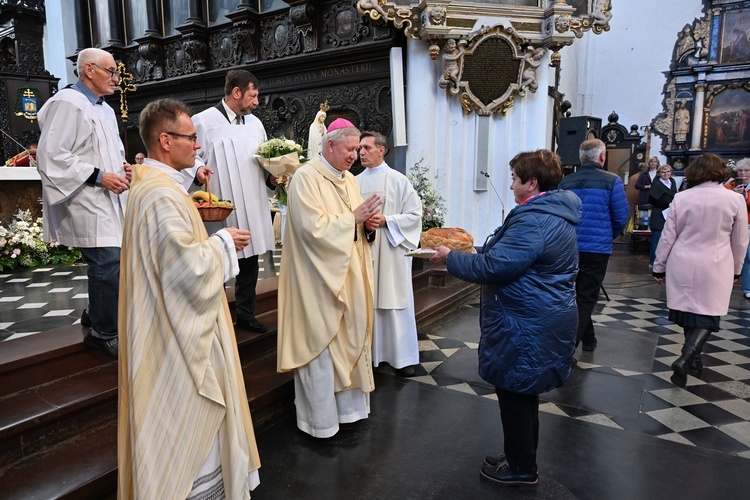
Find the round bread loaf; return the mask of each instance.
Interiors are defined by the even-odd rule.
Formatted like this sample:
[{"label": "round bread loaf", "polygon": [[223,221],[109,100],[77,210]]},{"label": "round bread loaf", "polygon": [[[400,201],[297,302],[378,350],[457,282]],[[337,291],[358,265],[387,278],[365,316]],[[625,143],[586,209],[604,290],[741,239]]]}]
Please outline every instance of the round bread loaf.
[{"label": "round bread loaf", "polygon": [[459,228],[432,228],[421,234],[421,248],[436,248],[439,246],[445,246],[453,250],[465,252],[471,252],[475,251],[473,246],[474,242],[473,237],[463,229]]}]

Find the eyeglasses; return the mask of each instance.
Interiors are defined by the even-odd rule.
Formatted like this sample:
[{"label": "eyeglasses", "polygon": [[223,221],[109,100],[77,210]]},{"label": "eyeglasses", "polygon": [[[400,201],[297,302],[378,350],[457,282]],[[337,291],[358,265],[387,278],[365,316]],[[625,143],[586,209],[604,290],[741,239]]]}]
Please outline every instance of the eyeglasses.
[{"label": "eyeglasses", "polygon": [[739,169],[735,172],[740,173],[750,173],[750,169]]},{"label": "eyeglasses", "polygon": [[118,79],[119,81],[120,76],[116,69],[114,70],[102,67],[95,63],[90,63],[93,65],[109,73],[111,79]]},{"label": "eyeglasses", "polygon": [[189,140],[194,144],[197,142],[197,134],[189,135],[172,132],[165,132],[166,134],[177,137],[185,138]]}]

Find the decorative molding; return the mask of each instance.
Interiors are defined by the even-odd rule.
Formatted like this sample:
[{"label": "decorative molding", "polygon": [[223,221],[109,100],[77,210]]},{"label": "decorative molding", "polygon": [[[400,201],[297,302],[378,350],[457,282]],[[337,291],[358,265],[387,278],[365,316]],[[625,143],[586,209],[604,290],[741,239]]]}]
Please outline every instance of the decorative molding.
[{"label": "decorative molding", "polygon": [[399,5],[383,0],[358,0],[357,5],[357,9],[361,15],[368,15],[374,21],[382,20],[392,22],[397,29],[403,29],[406,35],[417,40],[421,38],[419,34],[422,28],[421,17],[421,10],[427,9],[426,4],[419,4],[425,6],[423,9],[416,5],[410,6]]},{"label": "decorative molding", "polygon": [[461,94],[460,102],[467,114],[473,110],[482,115],[490,115],[496,112],[505,115],[515,102],[514,94],[525,96],[527,91],[536,92],[538,85],[536,78],[536,72],[546,51],[543,47],[525,47],[525,40],[519,36],[514,28],[498,25],[493,28],[484,28],[469,40],[456,41],[450,38],[446,43],[443,58],[444,70],[438,81],[439,86],[448,90],[451,95]]},{"label": "decorative molding", "polygon": [[226,28],[210,36],[210,51],[211,59],[215,68],[226,68],[243,64],[248,64],[257,61],[257,51],[253,43],[251,34],[255,30],[246,26],[235,28]]},{"label": "decorative molding", "polygon": [[317,32],[314,26],[316,18],[316,13],[314,5],[307,4],[297,5],[290,8],[290,18],[296,27],[296,33],[302,37],[304,47],[302,52],[306,53],[314,52],[318,50],[318,45]]},{"label": "decorative molding", "polygon": [[265,59],[271,59],[296,54],[301,50],[299,38],[295,26],[286,15],[277,16],[272,19],[261,22],[261,57]]},{"label": "decorative molding", "polygon": [[366,19],[360,16],[356,8],[349,1],[343,0],[337,3],[330,12],[326,12],[323,16],[323,25],[324,41],[332,44],[333,47],[352,45],[356,44],[360,38],[368,35],[370,31],[369,27],[366,23]]}]

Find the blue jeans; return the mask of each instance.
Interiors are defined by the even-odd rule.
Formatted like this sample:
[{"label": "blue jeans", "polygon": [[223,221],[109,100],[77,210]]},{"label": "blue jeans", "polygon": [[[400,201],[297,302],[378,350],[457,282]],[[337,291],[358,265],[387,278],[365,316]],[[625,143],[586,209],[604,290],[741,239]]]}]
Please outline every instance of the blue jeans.
[{"label": "blue jeans", "polygon": [[741,288],[743,293],[750,293],[750,247],[749,245],[745,258],[743,265],[741,275],[742,273]]},{"label": "blue jeans", "polygon": [[95,338],[110,339],[117,336],[118,326],[119,273],[120,267],[120,247],[100,247],[98,248],[80,248],[82,256],[88,266],[88,293],[89,297],[88,312],[92,327],[91,333]]},{"label": "blue jeans", "polygon": [[653,265],[655,260],[655,256],[658,245],[662,232],[662,230],[656,230],[652,229],[651,232],[650,256],[649,261],[649,265]]}]

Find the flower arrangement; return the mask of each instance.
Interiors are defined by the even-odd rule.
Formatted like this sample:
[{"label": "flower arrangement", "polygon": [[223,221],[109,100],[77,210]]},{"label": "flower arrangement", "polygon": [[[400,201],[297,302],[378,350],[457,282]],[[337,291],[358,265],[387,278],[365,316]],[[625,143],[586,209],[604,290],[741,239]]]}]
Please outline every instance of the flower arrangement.
[{"label": "flower arrangement", "polygon": [[279,205],[285,206],[287,202],[286,186],[289,179],[299,167],[309,159],[304,156],[305,151],[302,146],[289,139],[282,137],[269,139],[260,144],[256,153],[256,157],[263,168],[275,176],[277,184],[275,191],[275,195]]},{"label": "flower arrangement", "polygon": [[80,250],[62,245],[55,241],[48,243],[42,240],[43,228],[43,219],[39,216],[34,221],[29,210],[19,211],[7,228],[0,225],[0,271],[7,269],[14,269],[19,266],[32,268],[44,265],[64,264],[68,265],[78,261],[81,257]]},{"label": "flower arrangement", "polygon": [[435,190],[428,178],[428,168],[424,163],[423,157],[414,164],[408,177],[420,198],[422,202],[423,215],[422,218],[422,230],[425,231],[434,227],[443,227],[446,210],[445,207],[445,201]]}]

